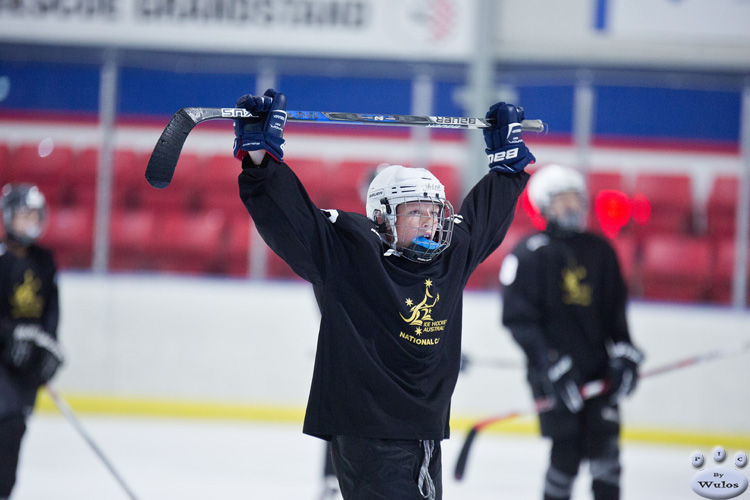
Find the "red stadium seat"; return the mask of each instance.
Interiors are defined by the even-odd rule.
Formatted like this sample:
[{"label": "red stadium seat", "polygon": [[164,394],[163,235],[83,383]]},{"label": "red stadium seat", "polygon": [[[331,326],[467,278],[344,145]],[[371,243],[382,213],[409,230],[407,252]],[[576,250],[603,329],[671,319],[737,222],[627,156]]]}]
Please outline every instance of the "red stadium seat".
[{"label": "red stadium seat", "polygon": [[[711,301],[715,302],[728,304],[732,302],[735,258],[735,242],[733,238],[724,238],[717,243],[716,248],[716,257],[711,276],[710,289],[709,297]],[[746,293],[747,303],[750,304],[750,264],[748,266],[748,288]],[[748,253],[748,261],[750,262],[750,250]]]},{"label": "red stadium seat", "polygon": [[331,205],[332,184],[330,171],[327,164],[321,159],[316,158],[298,157],[291,157],[285,156],[285,161],[295,173],[304,187],[310,198],[317,207],[322,209],[331,208],[338,208]]},{"label": "red stadium seat", "polygon": [[156,189],[149,185],[145,178],[145,170],[140,174],[142,178],[137,187],[138,199],[138,206],[147,209],[157,211],[171,211],[175,210],[196,211],[202,208],[202,201],[200,191],[204,188],[195,180],[202,177],[205,164],[203,158],[196,153],[184,152],[180,155],[172,182],[165,189]]},{"label": "red stadium seat", "polygon": [[731,237],[735,234],[736,214],[738,196],[739,180],[736,176],[718,176],[715,179],[708,197],[706,208],[707,226],[707,232],[710,237],[720,239]]},{"label": "red stadium seat", "polygon": [[515,228],[512,224],[500,246],[477,267],[470,277],[467,283],[467,289],[475,290],[479,289],[494,290],[499,289],[499,273],[502,262],[507,254],[511,252],[518,242],[524,237],[530,233],[524,229]]},{"label": "red stadium seat", "polygon": [[455,210],[458,211],[465,195],[461,182],[462,182],[459,169],[452,165],[430,165],[428,170],[434,174],[445,187],[446,195],[447,200],[453,205]]},{"label": "red stadium seat", "polygon": [[222,261],[223,267],[222,272],[231,276],[240,277],[247,277],[249,273],[249,261],[251,234],[252,221],[247,213],[237,215],[231,218],[228,223],[224,245],[222,252],[223,256]]},{"label": "red stadium seat", "polygon": [[617,254],[622,274],[628,286],[631,296],[639,297],[641,293],[641,274],[639,254],[639,247],[637,239],[631,234],[621,234],[613,239],[608,240],[615,250]]},{"label": "red stadium seat", "polygon": [[11,181],[17,183],[22,182],[36,184],[44,194],[50,204],[56,205],[63,204],[67,197],[68,181],[73,163],[73,152],[70,146],[51,143],[37,142],[20,145],[11,152],[8,176]]},{"label": "red stadium seat", "polygon": [[220,272],[221,247],[225,226],[225,216],[220,210],[211,210],[200,213],[186,213],[179,211],[168,213],[158,214],[158,238],[154,238],[149,246],[156,269],[171,272],[208,273],[215,273]]},{"label": "red stadium seat", "polygon": [[329,179],[331,192],[330,208],[364,214],[365,206],[366,192],[378,166],[376,162],[357,160],[347,160],[334,165]]},{"label": "red stadium seat", "polygon": [[110,259],[109,266],[111,270],[120,271],[126,270],[130,271],[150,269],[151,265],[150,246],[151,241],[159,235],[160,231],[157,231],[157,217],[154,212],[146,210],[117,210],[112,213],[110,228]]},{"label": "red stadium seat", "polygon": [[98,182],[99,158],[99,152],[97,147],[89,147],[75,154],[73,160],[69,178],[69,183],[71,199],[71,203],[79,206],[83,206],[93,209],[96,203],[96,191]]},{"label": "red stadium seat", "polygon": [[693,203],[691,178],[685,174],[648,174],[642,173],[636,177],[634,193],[645,196],[650,204],[650,218],[644,225],[638,227],[639,234],[645,236],[658,233],[677,234],[690,234],[693,230]]},{"label": "red stadium seat", "polygon": [[0,188],[10,181],[10,147],[4,143],[0,143]]},{"label": "red stadium seat", "polygon": [[707,298],[711,269],[711,251],[708,239],[679,235],[651,235],[644,243],[643,250],[642,286],[644,298],[649,299],[680,301],[701,301]]},{"label": "red stadium seat", "polygon": [[206,209],[210,210],[217,209],[222,211],[226,217],[231,218],[238,213],[247,213],[239,197],[238,177],[241,171],[241,163],[229,154],[218,154],[209,157],[196,175],[190,180],[193,184],[195,194],[199,199],[199,203]]},{"label": "red stadium seat", "polygon": [[60,269],[85,269],[91,267],[93,253],[94,215],[92,211],[82,207],[60,207],[50,206],[48,219],[45,232],[40,240],[40,244],[49,247],[53,253]]},{"label": "red stadium seat", "polygon": [[132,209],[140,207],[141,203],[141,195],[147,188],[152,189],[145,179],[145,168],[147,164],[148,158],[146,154],[126,149],[119,149],[114,151],[112,163],[113,181],[113,207],[116,209]]}]

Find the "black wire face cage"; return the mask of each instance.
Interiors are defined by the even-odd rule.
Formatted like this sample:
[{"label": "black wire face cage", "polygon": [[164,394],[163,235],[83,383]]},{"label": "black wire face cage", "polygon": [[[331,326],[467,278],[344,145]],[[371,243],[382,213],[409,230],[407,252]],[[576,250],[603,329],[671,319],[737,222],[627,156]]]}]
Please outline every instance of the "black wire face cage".
[{"label": "black wire face cage", "polygon": [[[394,252],[409,260],[417,262],[430,262],[449,247],[452,239],[454,220],[454,211],[452,205],[446,200],[438,198],[424,198],[416,199],[412,196],[401,200],[391,197],[383,203],[387,208],[389,225],[394,239],[390,245]],[[396,207],[404,203],[417,203],[418,205],[412,207],[414,214],[407,213],[399,217],[406,217],[410,220],[417,219],[414,223],[399,224],[399,226],[413,228],[417,235],[408,243],[402,242],[403,234],[399,234],[396,225],[396,213],[389,208]],[[427,235],[418,233],[421,228],[431,232],[432,224],[429,214],[436,204],[439,208],[437,219],[434,223],[435,229],[431,238]]]}]

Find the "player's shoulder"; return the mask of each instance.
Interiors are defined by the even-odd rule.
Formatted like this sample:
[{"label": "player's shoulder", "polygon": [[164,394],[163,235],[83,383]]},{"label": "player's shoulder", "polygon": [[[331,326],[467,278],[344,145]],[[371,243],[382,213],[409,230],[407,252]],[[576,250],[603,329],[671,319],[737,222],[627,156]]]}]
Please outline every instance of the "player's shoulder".
[{"label": "player's shoulder", "polygon": [[56,265],[54,255],[52,251],[49,248],[35,244],[33,244],[28,247],[29,256],[38,262],[41,262],[55,269]]},{"label": "player's shoulder", "polygon": [[587,248],[598,249],[601,251],[608,251],[615,252],[611,242],[605,236],[588,231],[583,231],[585,232],[578,233],[577,236],[583,245],[587,245]]},{"label": "player's shoulder", "polygon": [[532,254],[549,245],[550,243],[550,236],[543,232],[535,232],[522,237],[511,252],[519,256],[528,254]]}]

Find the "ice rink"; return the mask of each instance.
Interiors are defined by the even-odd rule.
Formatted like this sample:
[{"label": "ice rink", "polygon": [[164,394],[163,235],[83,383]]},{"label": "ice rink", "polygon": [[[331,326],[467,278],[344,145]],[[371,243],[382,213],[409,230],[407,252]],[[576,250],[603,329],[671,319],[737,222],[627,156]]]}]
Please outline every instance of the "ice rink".
[{"label": "ice rink", "polygon": [[[300,424],[275,424],[245,421],[96,416],[79,415],[80,423],[109,459],[139,500],[231,500],[235,499],[282,500],[318,500],[321,495],[324,445],[322,441],[302,434]],[[13,500],[127,500],[128,496],[74,428],[62,415],[44,412],[32,416],[23,446],[18,481]],[[489,433],[479,437],[470,456],[465,478],[459,482],[453,479],[455,460],[464,437],[463,432],[454,431],[454,438],[443,442],[444,499],[539,499],[548,445],[538,437]],[[695,472],[690,463],[690,454],[698,448],[687,446],[647,444],[625,441],[623,445],[623,500],[679,500],[700,498],[690,490],[690,480]],[[574,499],[591,498],[585,467],[576,484]],[[711,450],[699,449],[710,459]],[[739,450],[726,449],[730,457]]]}]

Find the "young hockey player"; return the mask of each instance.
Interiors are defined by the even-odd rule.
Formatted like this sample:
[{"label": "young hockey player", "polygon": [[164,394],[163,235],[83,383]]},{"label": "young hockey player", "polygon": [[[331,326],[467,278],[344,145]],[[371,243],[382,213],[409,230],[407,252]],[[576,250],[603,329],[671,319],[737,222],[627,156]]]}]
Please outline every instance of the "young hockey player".
[{"label": "young hockey player", "polygon": [[236,123],[235,157],[243,159],[239,178],[240,196],[266,243],[312,286],[321,312],[316,358],[303,432],[331,442],[332,461],[344,499],[441,499],[441,440],[449,437],[450,402],[460,367],[462,292],[472,271],[500,244],[512,220],[517,199],[529,178],[522,169],[535,160],[522,141],[520,125],[524,110],[502,102],[491,107],[488,116],[497,120],[497,125],[485,132],[491,171],[470,191],[457,215],[446,198],[443,185],[428,170],[391,166],[379,171],[367,189],[366,215],[316,208],[292,170],[282,162],[285,96],[270,89],[264,96],[242,96],[236,104],[258,116]]},{"label": "young hockey player", "polygon": [[38,388],[49,381],[63,361],[56,339],[58,322],[58,294],[55,263],[50,252],[34,243],[42,232],[46,216],[45,198],[36,186],[25,184],[4,186],[0,205],[5,236],[0,245],[0,500],[8,498],[15,483],[21,441],[26,429],[26,421],[33,409]]},{"label": "young hockey player", "polygon": [[[614,500],[619,498],[620,487],[619,436],[620,430],[618,402],[635,389],[642,353],[631,343],[626,316],[626,288],[614,250],[605,239],[585,231],[587,204],[586,188],[583,176],[573,169],[550,164],[532,175],[528,185],[529,198],[547,220],[546,230],[523,239],[505,259],[501,268],[500,279],[503,286],[503,322],[528,357],[528,378],[534,398],[550,396],[556,399],[555,409],[539,414],[542,434],[552,440],[551,456],[544,487],[544,500],[569,500],[580,462],[587,458],[590,467],[594,500]],[[578,389],[584,383],[601,379],[607,380],[611,386],[604,396],[583,400]]]}]

